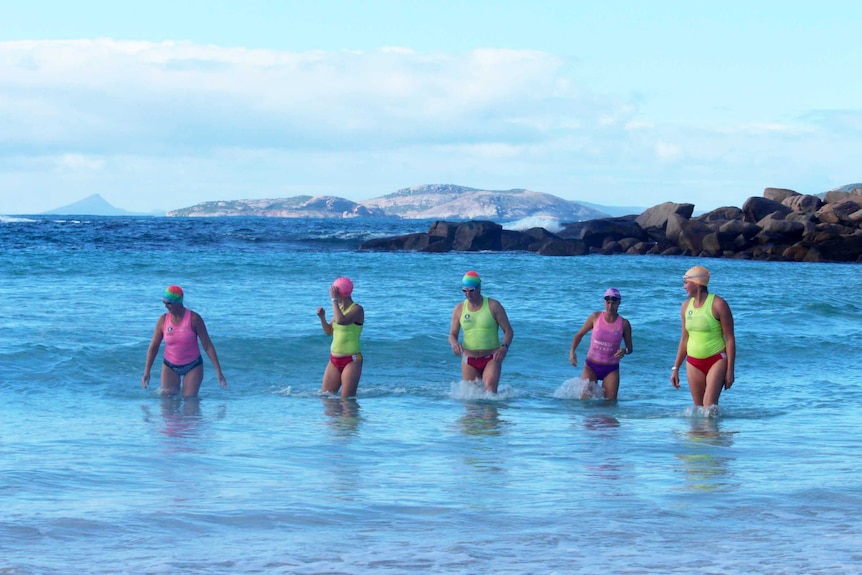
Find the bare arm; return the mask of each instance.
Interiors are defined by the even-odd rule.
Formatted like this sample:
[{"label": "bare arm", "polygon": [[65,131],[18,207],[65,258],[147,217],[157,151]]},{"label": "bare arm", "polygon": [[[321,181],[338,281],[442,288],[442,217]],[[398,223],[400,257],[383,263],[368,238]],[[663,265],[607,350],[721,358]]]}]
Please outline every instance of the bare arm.
[{"label": "bare arm", "polygon": [[163,328],[166,314],[162,314],[157,321],[155,328],[147,353],[144,372],[141,381],[141,386],[146,389],[151,377],[150,372],[159,348],[163,339]]},{"label": "bare arm", "polygon": [[353,303],[346,314],[343,311],[337,304],[334,304],[333,319],[334,322],[340,325],[362,324],[364,321],[364,308],[358,304]]},{"label": "bare arm", "polygon": [[672,384],[675,388],[679,388],[680,384],[679,371],[687,354],[687,347],[688,333],[685,327],[685,311],[688,304],[688,299],[682,303],[680,312],[681,324],[682,324],[680,341],[678,347],[677,353],[674,362],[670,380]]},{"label": "bare arm", "polygon": [[735,367],[736,351],[734,321],[730,308],[725,299],[715,296],[713,303],[713,314],[720,322],[725,345],[725,349],[727,356],[727,366],[725,380],[725,389],[729,389],[735,381]]},{"label": "bare arm", "polygon": [[574,366],[578,366],[576,349],[585,335],[593,329],[594,323],[600,312],[595,312],[590,314],[580,329],[575,334],[573,338],[570,350],[570,363]]},{"label": "bare arm", "polygon": [[191,324],[198,336],[204,350],[214,366],[219,384],[225,389],[227,386],[227,382],[222,372],[217,354],[214,346],[208,334],[203,318],[195,312],[192,312]]},{"label": "bare arm", "polygon": [[503,338],[501,346],[494,353],[495,361],[502,362],[505,358],[514,336],[514,333],[505,310],[503,306],[496,300],[489,298],[489,309],[492,314],[492,316],[503,331]]},{"label": "bare arm", "polygon": [[462,302],[457,304],[453,310],[450,327],[448,339],[451,348],[454,354],[459,356],[462,355],[463,351],[462,347],[459,341],[460,325],[460,318],[464,303]]},{"label": "bare arm", "polygon": [[324,332],[328,336],[332,336],[333,331],[331,323],[326,320],[325,311],[323,307],[317,307],[317,314],[321,323],[321,326]]},{"label": "bare arm", "polygon": [[615,354],[616,359],[620,359],[624,356],[633,352],[632,338],[631,325],[629,321],[624,318],[622,319],[623,329],[623,339],[625,347],[618,350]]}]

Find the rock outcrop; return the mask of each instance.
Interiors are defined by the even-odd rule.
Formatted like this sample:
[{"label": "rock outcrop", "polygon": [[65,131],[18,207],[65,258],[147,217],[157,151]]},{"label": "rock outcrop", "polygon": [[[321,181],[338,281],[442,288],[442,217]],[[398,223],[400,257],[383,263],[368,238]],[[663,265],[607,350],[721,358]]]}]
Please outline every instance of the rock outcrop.
[{"label": "rock outcrop", "polygon": [[521,232],[506,230],[492,221],[449,222],[440,220],[432,225],[428,232],[371,240],[361,245],[361,250],[408,250],[434,252],[459,251],[529,251],[544,255],[569,256],[593,253],[642,255],[648,254],[791,261],[862,262],[862,184],[828,192],[822,198],[784,189],[766,188],[763,197],[750,197],[741,208],[725,206],[693,218],[694,205],[668,202],[649,208],[640,215],[596,219],[567,224],[556,234],[539,227]]}]

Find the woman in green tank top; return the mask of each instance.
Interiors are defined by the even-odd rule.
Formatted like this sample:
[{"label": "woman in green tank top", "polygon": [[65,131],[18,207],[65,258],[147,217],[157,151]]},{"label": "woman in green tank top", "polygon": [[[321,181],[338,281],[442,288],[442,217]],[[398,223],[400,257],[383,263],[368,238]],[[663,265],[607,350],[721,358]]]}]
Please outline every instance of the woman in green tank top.
[{"label": "woman in green tank top", "polygon": [[728,304],[723,298],[709,293],[707,287],[710,277],[708,270],[701,266],[693,266],[683,277],[683,286],[688,297],[681,307],[682,332],[670,379],[675,389],[680,387],[679,369],[685,359],[687,378],[691,395],[696,406],[716,409],[722,390],[731,388],[735,378],[735,365],[736,351],[733,316]]},{"label": "woman in green tank top", "polygon": [[[449,335],[449,344],[454,354],[462,358],[462,380],[467,381],[482,381],[485,390],[497,394],[501,370],[501,365],[506,356],[513,337],[513,331],[504,308],[497,300],[482,296],[481,291],[481,280],[475,271],[469,271],[462,279],[462,291],[466,300],[456,305],[453,309]],[[464,329],[463,343],[459,342],[459,333]],[[503,333],[502,343],[499,334],[501,329]]]}]

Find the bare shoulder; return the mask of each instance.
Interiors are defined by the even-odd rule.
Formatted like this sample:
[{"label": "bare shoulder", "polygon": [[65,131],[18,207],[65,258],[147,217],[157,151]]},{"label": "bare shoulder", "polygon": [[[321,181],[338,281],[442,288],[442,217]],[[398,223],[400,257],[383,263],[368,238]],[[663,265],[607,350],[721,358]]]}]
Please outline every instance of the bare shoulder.
[{"label": "bare shoulder", "polygon": [[730,307],[727,301],[723,298],[721,296],[715,295],[713,301],[713,310],[721,314],[730,314]]},{"label": "bare shoulder", "polygon": [[204,325],[204,321],[201,315],[195,311],[189,310],[191,315],[191,324],[196,327],[199,326]]}]

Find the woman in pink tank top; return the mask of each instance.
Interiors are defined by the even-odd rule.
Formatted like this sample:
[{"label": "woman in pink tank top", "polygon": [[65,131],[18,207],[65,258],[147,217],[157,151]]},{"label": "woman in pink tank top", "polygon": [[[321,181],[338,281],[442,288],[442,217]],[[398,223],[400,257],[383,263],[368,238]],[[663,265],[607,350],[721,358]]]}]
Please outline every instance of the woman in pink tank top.
[{"label": "woman in pink tank top", "polygon": [[[618,310],[621,300],[620,291],[615,288],[609,288],[604,295],[605,309],[591,314],[580,329],[574,336],[570,351],[570,363],[574,366],[578,366],[576,348],[587,333],[592,331],[591,340],[581,378],[595,384],[601,381],[604,398],[616,401],[620,380],[619,364],[621,358],[633,351],[630,322],[618,314]],[[619,346],[624,341],[625,347]],[[587,397],[585,392],[582,399]]]},{"label": "woman in pink tank top", "polygon": [[169,286],[165,291],[162,298],[168,312],[160,316],[148,349],[144,372],[141,382],[142,387],[146,389],[150,379],[150,371],[162,342],[166,342],[161,373],[161,386],[159,391],[163,395],[177,395],[181,385],[183,398],[196,397],[202,382],[204,373],[199,344],[207,354],[214,366],[219,383],[223,388],[228,385],[222,372],[215,348],[210,339],[204,322],[201,316],[183,305],[183,290],[178,286]]}]

